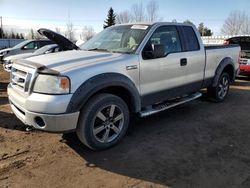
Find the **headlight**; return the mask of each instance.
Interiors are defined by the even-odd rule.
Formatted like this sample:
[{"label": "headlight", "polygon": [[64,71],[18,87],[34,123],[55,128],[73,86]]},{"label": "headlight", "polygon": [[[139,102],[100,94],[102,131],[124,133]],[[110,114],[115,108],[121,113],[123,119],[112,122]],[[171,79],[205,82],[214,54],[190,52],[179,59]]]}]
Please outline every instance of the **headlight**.
[{"label": "headlight", "polygon": [[250,65],[250,59],[248,59],[247,64],[248,65]]},{"label": "headlight", "polygon": [[33,92],[48,94],[66,94],[70,93],[70,82],[69,78],[64,76],[47,75],[39,74],[37,78],[34,85],[33,90]]},{"label": "headlight", "polygon": [[14,63],[10,60],[3,60],[3,64],[9,65],[7,64],[12,64]]}]

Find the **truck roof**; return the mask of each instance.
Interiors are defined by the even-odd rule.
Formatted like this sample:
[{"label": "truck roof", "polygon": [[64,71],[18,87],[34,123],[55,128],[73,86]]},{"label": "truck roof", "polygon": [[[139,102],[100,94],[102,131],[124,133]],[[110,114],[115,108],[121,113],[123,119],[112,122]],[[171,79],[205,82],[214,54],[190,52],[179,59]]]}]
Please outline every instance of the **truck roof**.
[{"label": "truck roof", "polygon": [[185,23],[169,22],[136,22],[138,23],[134,22],[136,23],[129,23],[121,24],[117,24],[114,26],[123,25],[146,25],[150,26],[155,25],[174,25],[189,26],[194,26],[193,24]]}]

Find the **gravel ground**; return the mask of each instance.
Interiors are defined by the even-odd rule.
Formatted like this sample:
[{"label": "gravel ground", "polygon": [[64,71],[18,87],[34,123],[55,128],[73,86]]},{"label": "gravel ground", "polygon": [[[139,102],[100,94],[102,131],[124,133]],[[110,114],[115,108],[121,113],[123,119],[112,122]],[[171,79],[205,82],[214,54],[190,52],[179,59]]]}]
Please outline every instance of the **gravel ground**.
[{"label": "gravel ground", "polygon": [[250,78],[242,77],[236,80],[225,102],[221,103],[212,103],[203,98],[177,107],[153,116],[142,119],[136,118],[131,121],[131,126],[128,133],[120,144],[108,150],[100,152],[93,152],[80,143],[75,134],[54,134],[37,131],[26,132],[23,124],[11,113],[7,98],[6,91],[9,75],[0,67],[0,187],[115,187],[174,187],[184,187],[221,188],[250,187],[250,83]]}]

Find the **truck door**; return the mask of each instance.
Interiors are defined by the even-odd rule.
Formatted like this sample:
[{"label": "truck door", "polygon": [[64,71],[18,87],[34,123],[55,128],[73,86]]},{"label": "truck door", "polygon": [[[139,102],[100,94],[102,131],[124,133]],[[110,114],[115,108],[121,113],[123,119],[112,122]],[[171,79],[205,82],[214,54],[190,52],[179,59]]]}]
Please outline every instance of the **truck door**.
[{"label": "truck door", "polygon": [[180,32],[180,37],[182,44],[183,51],[185,55],[186,63],[185,69],[186,73],[186,77],[187,91],[188,93],[197,91],[201,89],[204,77],[205,63],[206,63],[204,47],[200,45],[202,42],[199,36],[200,42],[197,37],[200,33],[195,33],[195,30],[190,26],[178,26],[179,34]]},{"label": "truck door", "polygon": [[[182,50],[180,39],[176,26],[159,26],[154,32],[143,49],[140,62],[140,87],[142,98],[142,103],[144,106],[162,101],[168,99],[172,97],[176,97],[184,93],[185,93],[187,80],[186,75],[186,57]],[[146,56],[145,52],[151,51],[154,45],[165,45],[165,56],[160,58],[150,57]]]}]

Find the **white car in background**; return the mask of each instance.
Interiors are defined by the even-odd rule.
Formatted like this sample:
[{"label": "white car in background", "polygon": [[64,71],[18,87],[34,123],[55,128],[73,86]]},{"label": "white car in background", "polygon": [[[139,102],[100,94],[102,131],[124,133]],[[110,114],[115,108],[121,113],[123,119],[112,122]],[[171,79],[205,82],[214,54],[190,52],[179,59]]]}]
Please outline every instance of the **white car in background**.
[{"label": "white car in background", "polygon": [[3,64],[4,70],[6,70],[8,72],[12,71],[11,70],[12,65],[15,60],[19,59],[23,59],[35,56],[51,53],[62,51],[62,49],[56,44],[49,44],[51,45],[47,45],[37,50],[32,53],[16,54],[18,55],[7,56],[7,57],[3,59]]}]

